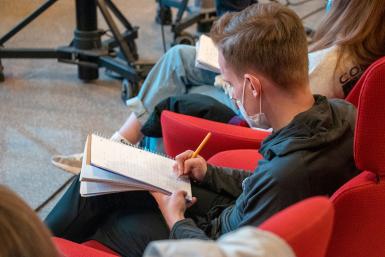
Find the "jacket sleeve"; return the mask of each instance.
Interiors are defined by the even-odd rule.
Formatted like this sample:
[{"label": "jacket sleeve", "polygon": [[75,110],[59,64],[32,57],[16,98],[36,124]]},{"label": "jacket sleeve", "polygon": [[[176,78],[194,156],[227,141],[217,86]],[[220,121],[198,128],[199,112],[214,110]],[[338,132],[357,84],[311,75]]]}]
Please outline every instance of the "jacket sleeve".
[{"label": "jacket sleeve", "polygon": [[278,160],[262,163],[251,177],[244,182],[244,188],[243,217],[238,226],[243,226],[248,225],[257,226],[277,212],[297,202],[310,196],[309,192],[310,192],[308,180],[305,172],[302,172],[305,168],[301,162],[295,161],[301,158],[279,158]]},{"label": "jacket sleeve", "polygon": [[193,220],[188,218],[182,220],[175,223],[170,232],[170,236],[168,237],[171,239],[194,239],[209,240],[208,236],[199,228],[197,226]]},{"label": "jacket sleeve", "polygon": [[245,178],[249,177],[252,173],[247,171],[235,169],[219,167],[209,165],[204,179],[200,184],[200,186],[204,187],[213,191],[220,194],[225,193],[230,195],[234,197],[238,197],[242,192],[242,183]]}]

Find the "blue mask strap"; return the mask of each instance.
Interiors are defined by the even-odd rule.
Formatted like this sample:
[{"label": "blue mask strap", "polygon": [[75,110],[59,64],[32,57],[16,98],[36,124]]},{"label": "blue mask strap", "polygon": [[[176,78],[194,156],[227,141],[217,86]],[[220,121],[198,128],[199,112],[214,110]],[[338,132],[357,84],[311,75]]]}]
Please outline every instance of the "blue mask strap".
[{"label": "blue mask strap", "polygon": [[328,0],[326,7],[326,13],[328,13],[330,11],[332,4],[333,1],[332,0]]}]

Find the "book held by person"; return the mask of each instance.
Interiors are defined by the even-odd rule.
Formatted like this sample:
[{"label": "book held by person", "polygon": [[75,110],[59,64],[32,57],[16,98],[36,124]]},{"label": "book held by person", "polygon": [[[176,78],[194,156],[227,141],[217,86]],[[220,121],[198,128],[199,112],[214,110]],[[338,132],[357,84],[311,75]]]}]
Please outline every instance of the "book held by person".
[{"label": "book held by person", "polygon": [[83,163],[80,175],[80,179],[81,183],[80,190],[81,195],[85,197],[128,191],[146,190],[147,191],[158,191],[169,195],[176,191],[182,190],[187,192],[186,200],[192,200],[191,186],[189,178],[184,176],[179,178],[173,171],[174,160],[170,158],[138,148],[138,147],[113,141],[91,133],[87,138],[84,151]]}]

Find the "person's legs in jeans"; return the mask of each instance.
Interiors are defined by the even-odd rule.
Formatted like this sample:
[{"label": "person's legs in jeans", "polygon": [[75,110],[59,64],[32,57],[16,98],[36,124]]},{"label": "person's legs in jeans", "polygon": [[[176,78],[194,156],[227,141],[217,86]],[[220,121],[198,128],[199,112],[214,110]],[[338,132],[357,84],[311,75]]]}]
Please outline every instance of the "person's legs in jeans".
[{"label": "person's legs in jeans", "polygon": [[[98,241],[124,256],[142,256],[145,248],[150,242],[156,240],[167,239],[169,235],[169,230],[160,211],[127,209],[127,210],[116,211],[106,219],[92,238]],[[199,221],[206,221],[205,224],[209,223],[207,215],[213,207],[229,205],[233,203],[235,199],[215,193],[206,189],[201,188],[192,184],[192,194],[198,198],[198,202],[186,211],[186,216],[198,221],[198,226],[200,225]],[[210,230],[207,236],[210,236]]]},{"label": "person's legs in jeans", "polygon": [[195,67],[195,57],[196,51],[194,46],[178,45],[172,48],[164,55],[162,57],[152,69],[145,80],[137,96],[127,101],[127,105],[129,110],[134,113],[141,124],[144,124],[149,115],[160,101],[168,97],[188,93],[189,89],[192,87],[204,85],[213,85],[216,74],[212,72]]},{"label": "person's legs in jeans", "polygon": [[156,202],[150,194],[144,191],[126,192],[90,197],[80,197],[80,185],[79,176],[76,176],[69,188],[48,215],[45,220],[46,225],[49,227],[54,236],[62,237],[75,242],[82,242],[89,239],[107,218],[116,211],[124,211],[129,210],[155,212],[159,212]]},{"label": "person's legs in jeans", "polygon": [[107,218],[91,238],[91,239],[99,242],[125,257],[131,257],[142,256],[145,248],[151,242],[157,240],[164,240],[169,238],[169,229],[162,215],[159,210],[146,210],[124,209],[115,211]]}]

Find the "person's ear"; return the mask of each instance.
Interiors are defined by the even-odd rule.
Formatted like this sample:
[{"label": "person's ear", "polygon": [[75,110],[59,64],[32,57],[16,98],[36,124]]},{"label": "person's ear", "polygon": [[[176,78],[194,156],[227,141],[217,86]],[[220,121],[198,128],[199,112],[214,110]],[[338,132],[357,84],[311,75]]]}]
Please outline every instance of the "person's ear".
[{"label": "person's ear", "polygon": [[261,85],[260,80],[256,77],[252,75],[248,74],[245,74],[244,78],[246,81],[246,86],[251,90],[254,97],[257,97],[260,93],[261,89]]}]

